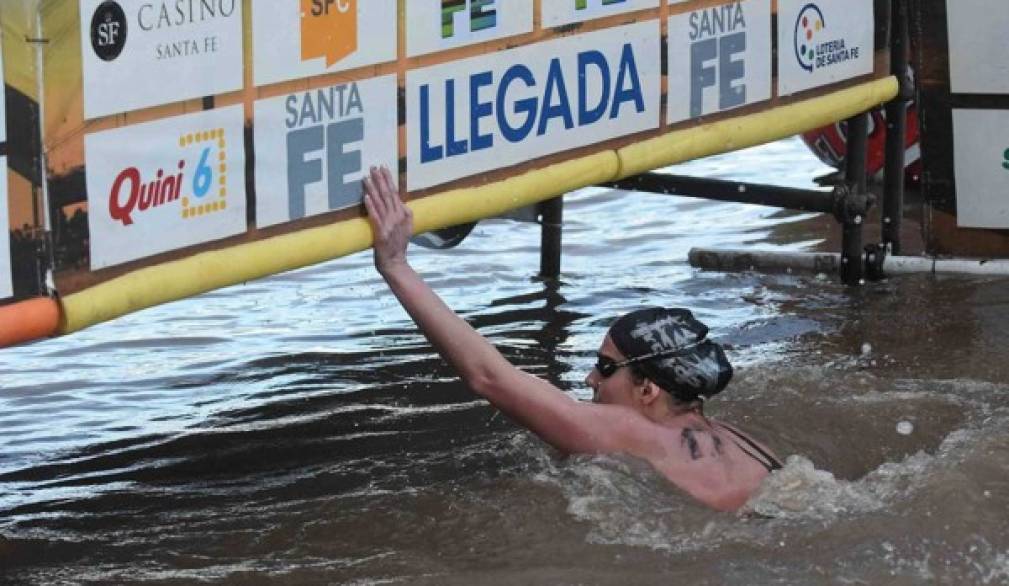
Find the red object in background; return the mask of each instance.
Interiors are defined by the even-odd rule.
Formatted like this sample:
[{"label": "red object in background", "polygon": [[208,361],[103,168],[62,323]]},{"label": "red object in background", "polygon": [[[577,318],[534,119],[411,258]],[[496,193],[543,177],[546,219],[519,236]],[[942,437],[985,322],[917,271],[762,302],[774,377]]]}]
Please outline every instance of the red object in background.
[{"label": "red object in background", "polygon": [[[802,138],[811,151],[824,163],[838,169],[842,167],[845,153],[847,132],[846,123],[843,121],[802,134]],[[870,111],[869,131],[867,155],[867,170],[871,177],[881,176],[885,165],[886,123],[883,107]],[[919,142],[919,126],[916,106],[911,102],[907,109],[906,147],[905,162],[908,180],[914,182],[919,180],[921,173],[921,156]]]}]

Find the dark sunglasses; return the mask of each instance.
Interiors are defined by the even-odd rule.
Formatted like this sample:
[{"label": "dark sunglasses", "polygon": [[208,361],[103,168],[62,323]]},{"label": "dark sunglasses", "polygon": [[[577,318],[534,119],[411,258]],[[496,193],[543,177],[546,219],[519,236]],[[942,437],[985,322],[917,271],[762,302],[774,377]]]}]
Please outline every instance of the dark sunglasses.
[{"label": "dark sunglasses", "polygon": [[683,354],[695,348],[706,341],[706,337],[698,341],[683,347],[659,351],[623,360],[624,361],[616,361],[611,358],[601,354],[597,355],[597,360],[595,368],[603,378],[608,378],[614,374],[619,368],[633,364],[642,362],[656,358],[673,356]]}]

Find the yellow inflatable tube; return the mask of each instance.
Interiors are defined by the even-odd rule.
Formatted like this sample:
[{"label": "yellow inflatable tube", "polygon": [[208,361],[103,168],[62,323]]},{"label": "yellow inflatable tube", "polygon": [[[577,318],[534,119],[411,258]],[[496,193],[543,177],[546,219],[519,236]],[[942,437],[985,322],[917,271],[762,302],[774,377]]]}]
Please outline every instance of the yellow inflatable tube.
[{"label": "yellow inflatable tube", "polygon": [[889,77],[816,98],[743,117],[730,119],[671,133],[630,145],[618,151],[621,167],[616,179],[621,179],[662,167],[685,161],[737,150],[781,139],[824,126],[869,110],[897,96],[898,86],[896,77]]},{"label": "yellow inflatable tube", "polygon": [[[371,229],[366,219],[352,219],[330,225],[209,252],[161,265],[145,268],[62,298],[63,307],[60,334],[66,334],[152,306],[195,296],[212,290],[319,263],[366,249],[372,245]],[[476,188],[456,190],[410,202],[415,218],[415,231],[419,233],[494,216],[589,185],[608,181],[615,176],[619,166],[615,151],[607,151],[542,169]]]},{"label": "yellow inflatable tube", "polygon": [[[614,151],[606,151],[539,169],[486,186],[449,191],[410,202],[418,233],[494,216],[587,186],[604,183],[676,163],[769,142],[832,123],[870,109],[897,96],[897,79],[890,77],[764,112],[681,131],[676,131]],[[66,334],[159,304],[191,297],[216,289],[307,266],[367,249],[373,243],[369,226],[366,219],[356,219],[202,254],[161,265],[142,269],[63,298],[59,333]]]}]

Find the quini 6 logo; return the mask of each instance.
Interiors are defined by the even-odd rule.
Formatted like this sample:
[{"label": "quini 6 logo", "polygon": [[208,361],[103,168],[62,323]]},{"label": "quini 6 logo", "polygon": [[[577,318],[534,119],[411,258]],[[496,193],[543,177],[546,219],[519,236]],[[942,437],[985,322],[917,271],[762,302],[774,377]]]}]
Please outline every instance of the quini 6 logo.
[{"label": "quini 6 logo", "polygon": [[[144,177],[138,167],[132,166],[120,172],[112,183],[109,195],[109,209],[110,217],[126,226],[131,226],[140,215],[170,205],[181,208],[179,212],[184,221],[227,210],[227,157],[224,130],[219,128],[186,134],[179,137],[178,143],[184,154],[174,166],[174,172],[166,172],[164,168],[158,168],[153,178]],[[191,179],[188,175],[187,166],[193,169]]]}]

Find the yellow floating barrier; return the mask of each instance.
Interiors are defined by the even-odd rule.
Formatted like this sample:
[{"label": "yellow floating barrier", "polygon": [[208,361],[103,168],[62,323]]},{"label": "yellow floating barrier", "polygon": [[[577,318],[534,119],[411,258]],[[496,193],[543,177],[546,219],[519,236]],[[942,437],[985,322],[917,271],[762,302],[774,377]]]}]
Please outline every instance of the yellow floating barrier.
[{"label": "yellow floating barrier", "polygon": [[[536,170],[485,186],[454,190],[411,201],[417,233],[491,217],[584,187],[604,183],[680,162],[769,142],[841,120],[890,100],[897,95],[897,79],[890,77],[752,115],[674,132],[619,149],[601,152]],[[202,294],[216,289],[315,264],[367,249],[373,242],[367,219],[359,218],[224,249],[202,253],[181,260],[139,270],[63,298],[59,333],[66,334],[146,308]]]}]

